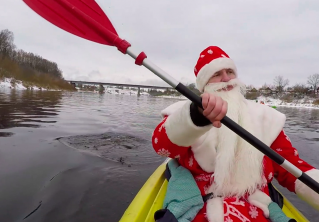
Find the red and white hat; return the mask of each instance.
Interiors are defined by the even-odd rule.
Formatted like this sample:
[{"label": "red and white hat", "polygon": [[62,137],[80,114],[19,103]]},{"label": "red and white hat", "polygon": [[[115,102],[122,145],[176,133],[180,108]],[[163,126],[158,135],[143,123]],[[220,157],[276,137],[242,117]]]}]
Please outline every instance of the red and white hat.
[{"label": "red and white hat", "polygon": [[229,68],[233,70],[236,76],[237,76],[237,70],[234,62],[223,50],[216,46],[210,46],[204,50],[200,53],[200,56],[194,69],[195,76],[197,77],[196,80],[196,84],[199,91],[202,92],[205,86],[209,80],[214,74],[215,73],[223,69],[227,69]]}]

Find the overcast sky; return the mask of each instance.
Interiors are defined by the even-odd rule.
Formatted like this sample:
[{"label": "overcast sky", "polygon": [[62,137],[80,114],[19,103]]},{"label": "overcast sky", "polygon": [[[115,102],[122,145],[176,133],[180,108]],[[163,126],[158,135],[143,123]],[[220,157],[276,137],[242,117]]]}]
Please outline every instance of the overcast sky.
[{"label": "overcast sky", "polygon": [[[247,84],[260,86],[264,83],[273,83],[274,76],[281,75],[290,80],[290,85],[297,83],[306,83],[308,75],[319,73],[319,0],[269,0],[265,1],[247,0],[203,0],[199,1],[183,0],[162,0],[158,1],[142,0],[97,0],[99,4],[112,22],[120,37],[130,42],[135,49],[145,52],[150,60],[183,83],[190,83],[195,82],[195,76],[193,70],[201,51],[211,45],[216,45],[222,48],[236,63],[240,78]],[[26,6],[22,0],[0,0],[0,29],[9,29],[14,33],[16,46],[20,49],[38,54],[47,59],[56,62],[63,72],[64,79],[75,80],[99,81],[119,83],[134,83],[158,85],[166,85],[166,83],[143,66],[136,66],[132,58],[119,52],[116,48],[91,42],[68,33],[60,29],[43,19]]]}]

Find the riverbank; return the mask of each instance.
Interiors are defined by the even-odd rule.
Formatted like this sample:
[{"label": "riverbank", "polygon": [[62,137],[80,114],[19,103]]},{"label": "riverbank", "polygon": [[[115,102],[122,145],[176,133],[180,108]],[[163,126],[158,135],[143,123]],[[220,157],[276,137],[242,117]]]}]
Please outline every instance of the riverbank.
[{"label": "riverbank", "polygon": [[[314,104],[314,101],[319,99],[317,98],[305,97],[301,99],[294,99],[290,102],[286,102],[286,101],[280,99],[276,99],[271,97],[259,96],[257,99],[258,103],[263,102],[266,104],[264,105],[274,106],[293,107],[304,108],[308,108],[319,109],[319,104]],[[126,89],[106,88],[106,93],[113,94],[136,95],[135,96],[137,95],[137,91]],[[181,96],[169,95],[161,95],[159,96],[155,96],[153,97],[164,98],[175,99],[182,100],[189,99],[182,95]],[[146,92],[142,92],[140,94],[142,95],[153,96]]]},{"label": "riverbank", "polygon": [[[314,104],[314,101],[318,100],[318,98],[305,97],[301,99],[294,99],[289,102],[280,99],[276,99],[271,97],[259,96],[257,99],[258,103],[263,102],[266,104],[264,105],[273,106],[293,107],[302,108],[306,108],[319,109],[319,104]],[[27,84],[21,81],[17,80],[13,78],[4,78],[0,80],[0,88],[4,88],[22,90],[43,90],[58,91],[62,91],[62,89],[55,89],[49,88],[39,87],[34,84]],[[106,93],[116,95],[126,95],[137,96],[138,92],[137,89],[123,89],[113,88],[109,87],[104,89],[103,93]],[[174,95],[159,95],[153,97],[183,100],[188,99],[182,95],[178,96]],[[100,93],[98,90],[85,90],[76,87],[77,92]],[[149,93],[141,90],[140,95],[149,96],[154,96]]]},{"label": "riverbank", "polygon": [[[134,89],[127,89],[109,88],[105,88],[105,91],[101,92],[115,95],[129,95],[136,96],[138,95],[138,91]],[[165,95],[161,95],[159,96],[154,96],[157,97],[163,98],[180,99],[187,99],[187,98],[183,96]],[[76,87],[76,90],[79,92],[85,92],[98,93],[102,93],[98,90],[86,90],[82,88]],[[141,90],[140,95],[151,96],[153,96],[149,93]]]},{"label": "riverbank", "polygon": [[[319,104],[314,104],[314,101],[318,100],[317,98],[305,97],[301,99],[294,99],[289,102],[284,101],[284,100],[272,98],[272,97],[259,96],[257,99],[258,103],[263,102],[266,104],[264,105],[273,106],[293,107],[302,108],[308,108],[319,109]],[[137,96],[138,93],[137,90],[127,89],[109,88],[105,88],[105,93],[117,95],[126,95]],[[181,96],[171,95],[162,95],[154,96],[144,91],[145,92],[140,92],[140,95],[151,96],[159,98],[164,98],[182,100],[189,99],[182,95]],[[93,91],[86,90],[82,90],[79,88],[77,88],[78,92],[87,92],[100,93],[97,90]],[[255,101],[257,100],[252,100]]]},{"label": "riverbank", "polygon": [[[41,90],[52,91],[60,91],[65,90],[58,87],[57,86],[51,87],[49,85],[45,87],[37,85],[36,83],[21,81],[22,80],[17,80],[14,78],[9,78],[3,77],[5,78],[0,78],[0,88],[8,89],[23,90],[32,90],[37,91]],[[67,90],[69,90],[68,88]]]},{"label": "riverbank", "polygon": [[25,86],[25,85],[22,81],[16,80],[13,78],[2,78],[4,79],[0,79],[0,88],[6,88],[11,89],[24,90],[28,89],[37,90],[41,90],[42,88],[32,85],[29,88]]},{"label": "riverbank", "polygon": [[319,104],[314,104],[314,101],[318,100],[318,98],[305,97],[301,99],[294,99],[290,102],[282,101],[284,100],[277,99],[270,97],[261,96],[257,98],[258,102],[263,102],[266,104],[264,105],[275,106],[291,107],[302,108],[306,108],[319,109]]}]

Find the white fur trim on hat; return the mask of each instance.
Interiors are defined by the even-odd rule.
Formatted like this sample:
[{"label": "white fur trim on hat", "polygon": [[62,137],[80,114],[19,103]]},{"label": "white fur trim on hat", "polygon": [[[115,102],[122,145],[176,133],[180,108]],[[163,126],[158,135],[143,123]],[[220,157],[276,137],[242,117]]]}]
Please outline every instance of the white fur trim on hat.
[{"label": "white fur trim on hat", "polygon": [[202,92],[205,86],[209,80],[216,72],[221,70],[224,69],[229,68],[233,69],[237,77],[237,70],[234,62],[232,59],[225,57],[223,58],[218,58],[213,60],[209,63],[202,67],[199,72],[196,79],[196,85],[199,91]]}]

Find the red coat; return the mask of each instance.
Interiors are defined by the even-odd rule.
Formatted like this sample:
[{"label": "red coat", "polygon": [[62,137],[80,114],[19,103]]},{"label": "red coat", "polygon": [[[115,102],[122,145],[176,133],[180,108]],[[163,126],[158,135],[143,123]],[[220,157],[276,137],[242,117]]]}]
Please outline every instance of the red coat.
[{"label": "red coat", "polygon": [[[174,144],[169,138],[164,125],[169,115],[165,115],[163,121],[155,128],[152,138],[153,147],[157,154],[172,158],[177,158],[180,165],[188,169],[192,173],[199,188],[202,194],[203,195],[207,194],[207,188],[212,184],[213,180],[212,173],[209,173],[202,169],[202,168],[194,156],[194,153],[190,146],[182,146]],[[260,221],[258,222],[268,221],[264,215],[264,212],[259,208],[251,204],[244,198],[239,199],[234,197],[235,198],[227,198],[223,199],[224,212],[223,221],[231,222],[250,221]],[[283,130],[277,135],[277,137],[272,143],[270,147],[304,172],[315,169],[315,168],[299,157],[297,149],[293,147],[290,140]],[[290,191],[296,193],[296,178],[284,169],[264,155],[263,163],[264,161],[264,176],[269,184],[275,176],[280,185],[287,188]],[[193,221],[195,222],[212,221],[220,221],[217,219],[206,218],[206,202],[205,205]],[[261,191],[269,195],[267,184]],[[308,188],[303,187],[303,191]],[[308,192],[312,191],[306,190]]]}]

